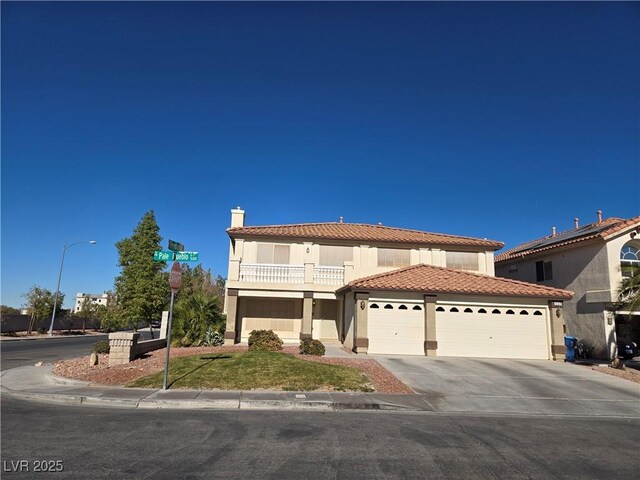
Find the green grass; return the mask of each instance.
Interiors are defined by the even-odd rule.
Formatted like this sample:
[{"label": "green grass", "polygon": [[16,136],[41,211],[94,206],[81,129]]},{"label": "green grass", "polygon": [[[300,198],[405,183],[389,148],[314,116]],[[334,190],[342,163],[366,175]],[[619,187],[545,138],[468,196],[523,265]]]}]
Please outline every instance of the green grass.
[{"label": "green grass", "polygon": [[[345,391],[373,391],[367,377],[360,371],[356,369],[301,360],[290,355],[276,352],[242,352],[236,353],[209,354],[171,359],[168,384],[173,388],[201,389],[244,390],[256,389],[298,391],[328,390]],[[128,387],[161,388],[163,380],[163,371],[129,382]]]}]

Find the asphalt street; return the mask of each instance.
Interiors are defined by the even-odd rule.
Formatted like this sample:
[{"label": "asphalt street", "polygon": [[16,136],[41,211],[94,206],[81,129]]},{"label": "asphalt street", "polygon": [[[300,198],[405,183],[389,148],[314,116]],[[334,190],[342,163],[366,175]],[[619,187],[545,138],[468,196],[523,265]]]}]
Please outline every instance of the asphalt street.
[{"label": "asphalt street", "polygon": [[[53,338],[45,338],[18,340],[4,340],[0,342],[0,370],[5,370],[21,366],[32,365],[40,361],[47,363],[90,354],[93,345],[98,341],[107,339],[108,334],[94,335]],[[141,340],[150,338],[148,330],[141,332]],[[157,338],[159,332],[155,331],[153,335]]]},{"label": "asphalt street", "polygon": [[[64,478],[77,479],[136,478],[170,479],[181,478],[351,479],[408,478],[452,479],[527,478],[552,479],[556,478],[637,480],[640,464],[637,448],[640,443],[640,422],[636,419],[605,418],[443,415],[388,412],[342,412],[135,410],[105,409],[32,403],[3,396],[1,419],[3,476],[22,478]],[[36,465],[42,469],[42,461],[54,468],[63,468],[62,472],[44,474],[33,472]]]}]

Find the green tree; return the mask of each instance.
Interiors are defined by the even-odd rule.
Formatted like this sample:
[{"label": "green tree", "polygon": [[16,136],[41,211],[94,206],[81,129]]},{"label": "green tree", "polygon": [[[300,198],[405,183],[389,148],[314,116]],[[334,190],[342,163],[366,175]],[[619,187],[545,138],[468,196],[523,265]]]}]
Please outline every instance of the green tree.
[{"label": "green tree", "polygon": [[0,315],[13,315],[20,314],[20,310],[16,308],[5,305],[0,305]]},{"label": "green tree", "polygon": [[636,312],[640,310],[640,267],[632,267],[632,269],[628,271],[629,276],[625,277],[621,283],[618,292],[618,300],[615,306],[615,310],[622,310],[632,312]]},{"label": "green tree", "polygon": [[22,297],[26,299],[27,307],[30,317],[30,319],[27,330],[28,335],[32,332],[36,322],[40,323],[52,317],[54,305],[57,303],[56,312],[56,317],[62,312],[62,306],[64,299],[64,293],[58,292],[57,302],[55,302],[56,295],[49,290],[34,284],[28,292],[22,294]]},{"label": "green tree", "polygon": [[80,310],[74,315],[77,317],[82,319],[82,331],[85,332],[86,328],[86,323],[87,319],[92,319],[96,318],[96,314],[98,305],[92,302],[89,297],[85,297],[81,305]]},{"label": "green tree", "polygon": [[192,269],[187,263],[182,263],[181,287],[178,293],[178,298],[187,298],[197,293],[202,293],[208,295],[214,295],[220,299],[224,299],[225,279],[219,275],[214,279],[210,269],[205,270],[200,263]]},{"label": "green tree", "polygon": [[131,236],[115,243],[119,254],[119,265],[122,269],[120,274],[115,280],[115,291],[119,308],[119,312],[125,323],[137,330],[138,322],[145,322],[148,326],[152,321],[160,318],[163,310],[167,304],[169,295],[168,275],[164,270],[167,262],[157,262],[153,260],[153,252],[161,249],[161,238],[153,210],[144,215]]}]

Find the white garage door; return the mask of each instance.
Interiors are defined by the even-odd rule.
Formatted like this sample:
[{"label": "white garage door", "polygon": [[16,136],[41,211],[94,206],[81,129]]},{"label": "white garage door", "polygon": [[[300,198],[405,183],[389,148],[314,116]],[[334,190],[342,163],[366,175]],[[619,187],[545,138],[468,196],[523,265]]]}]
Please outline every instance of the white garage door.
[{"label": "white garage door", "polygon": [[549,350],[545,310],[508,308],[480,308],[440,306],[436,312],[436,335],[438,344],[437,356],[473,357],[488,358],[543,359],[549,359]]},{"label": "white garage door", "polygon": [[369,300],[368,323],[369,353],[388,354],[424,355],[424,311],[421,305],[393,302]]}]

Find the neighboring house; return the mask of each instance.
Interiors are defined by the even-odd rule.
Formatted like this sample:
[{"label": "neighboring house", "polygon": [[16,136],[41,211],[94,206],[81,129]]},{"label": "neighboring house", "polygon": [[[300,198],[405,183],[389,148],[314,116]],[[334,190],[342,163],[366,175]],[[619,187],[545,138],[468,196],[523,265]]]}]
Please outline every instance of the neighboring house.
[{"label": "neighboring house", "polygon": [[76,293],[76,300],[73,308],[72,309],[72,313],[77,313],[82,310],[83,303],[86,299],[90,299],[91,303],[95,305],[102,305],[107,306],[109,297],[108,294],[96,294]]},{"label": "neighboring house", "polygon": [[503,246],[502,242],[375,225],[340,222],[265,226],[244,226],[244,212],[238,208],[231,211],[229,268],[225,300],[227,323],[225,336],[227,343],[245,342],[253,329],[271,329],[287,342],[313,337],[326,342],[340,342],[357,353],[368,353],[509,358],[564,359],[562,302],[571,298],[572,292],[494,277],[494,252]]},{"label": "neighboring house", "polygon": [[581,227],[575,218],[575,228],[557,234],[554,227],[551,235],[512,248],[496,256],[495,266],[497,276],[537,283],[542,285],[572,290],[576,295],[565,305],[566,333],[583,341],[594,349],[593,355],[600,358],[610,358],[615,352],[616,337],[626,340],[640,341],[640,312],[630,315],[620,312],[617,316],[612,309],[612,305],[617,299],[617,293],[624,276],[630,274],[630,266],[640,266],[640,216],[629,219],[613,218],[602,219],[602,212],[598,211],[598,221]]}]

